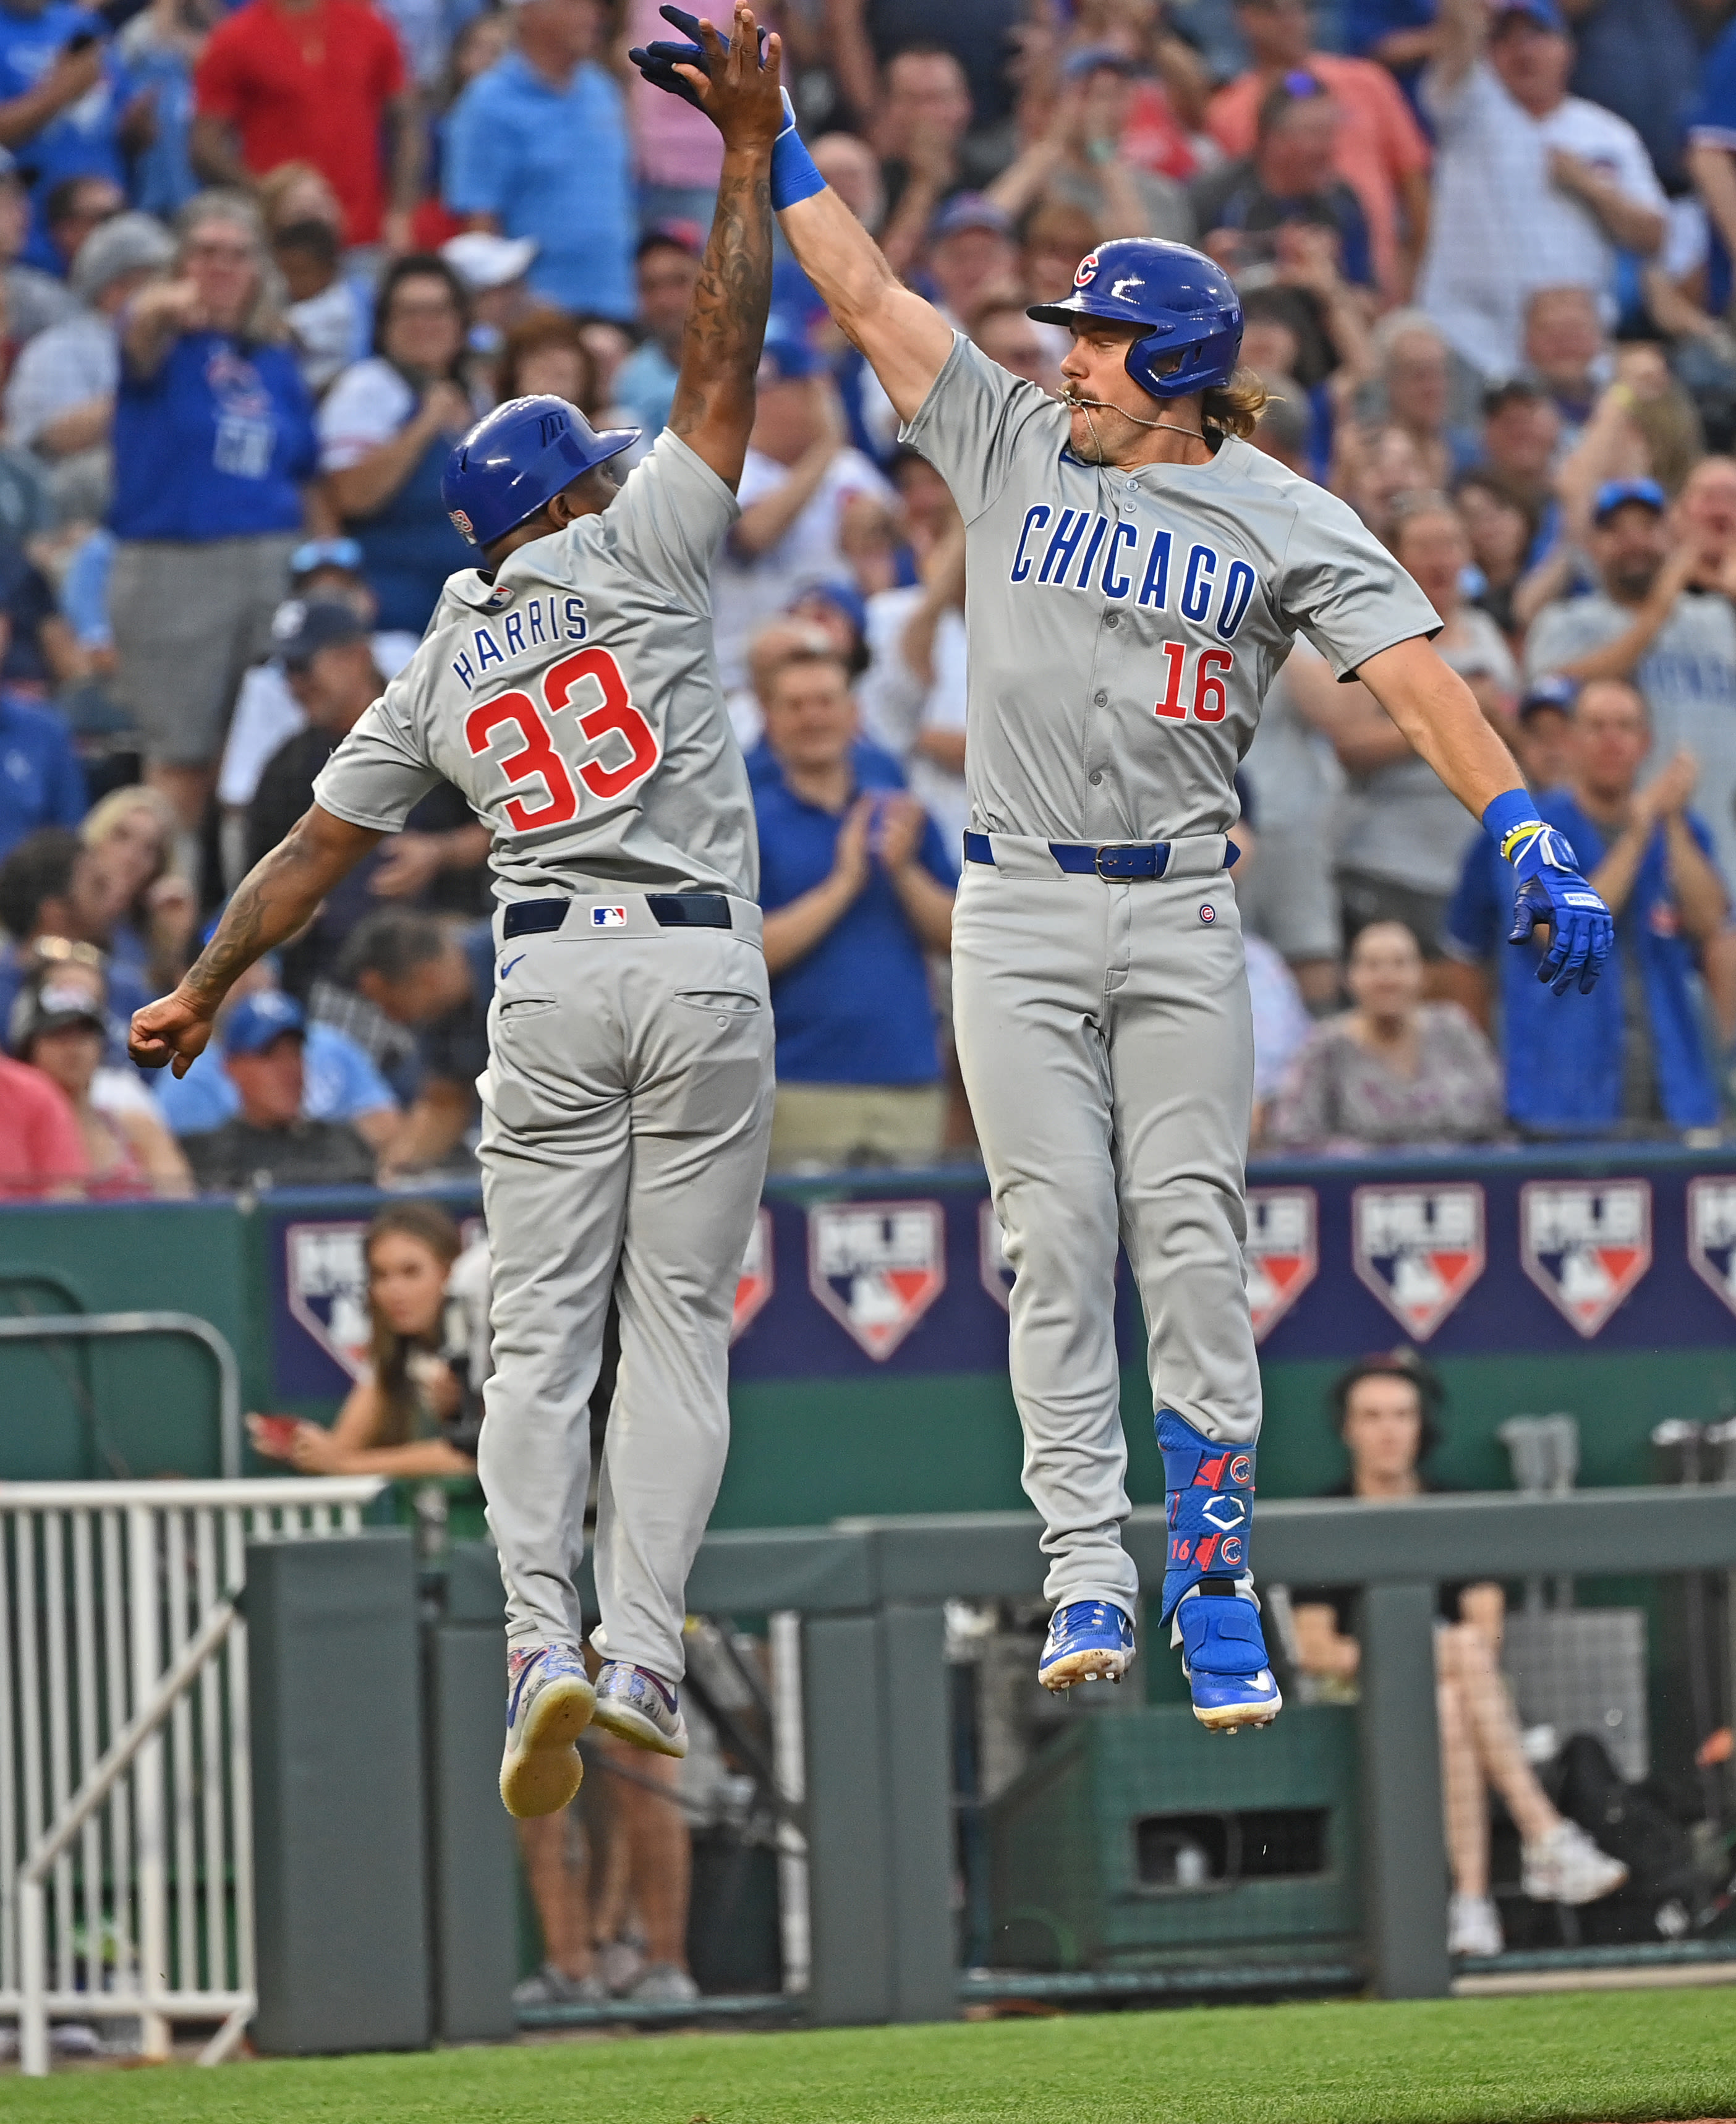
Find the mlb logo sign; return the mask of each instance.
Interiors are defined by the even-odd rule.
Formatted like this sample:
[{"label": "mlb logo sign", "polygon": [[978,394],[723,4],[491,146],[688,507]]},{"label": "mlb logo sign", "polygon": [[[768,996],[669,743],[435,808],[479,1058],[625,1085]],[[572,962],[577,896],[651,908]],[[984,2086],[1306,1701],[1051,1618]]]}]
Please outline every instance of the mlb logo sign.
[{"label": "mlb logo sign", "polygon": [[1649,1182],[1630,1180],[1606,1182],[1533,1182],[1522,1188],[1520,1205],[1522,1254],[1527,1273],[1583,1338],[1594,1337],[1648,1271],[1652,1261]]},{"label": "mlb logo sign", "polygon": [[1318,1267],[1315,1194],[1310,1188],[1254,1188],[1247,1196],[1248,1234],[1244,1251],[1249,1305],[1257,1344],[1287,1312],[1315,1277]]},{"label": "mlb logo sign", "polygon": [[757,1213],[750,1235],[734,1299],[729,1342],[733,1345],[751,1324],[772,1296],[774,1289],[774,1264],[771,1213],[763,1206]]},{"label": "mlb logo sign", "polygon": [[628,919],[628,909],[623,906],[594,905],[590,910],[591,926],[599,929],[625,928]]},{"label": "mlb logo sign", "polygon": [[1694,1270],[1731,1309],[1736,1312],[1736,1177],[1702,1177],[1691,1181],[1687,1192],[1687,1215],[1688,1256]]},{"label": "mlb logo sign", "polygon": [[900,1346],[945,1287],[944,1217],[940,1204],[931,1201],[853,1202],[816,1205],[808,1212],[809,1281],[814,1295],[872,1360],[884,1362]]},{"label": "mlb logo sign", "polygon": [[1460,1185],[1357,1188],[1353,1197],[1353,1250],[1357,1275],[1414,1338],[1428,1341],[1480,1276],[1485,1266],[1484,1196],[1480,1186]]},{"label": "mlb logo sign", "polygon": [[1009,1310],[1009,1299],[1015,1274],[1005,1253],[1004,1235],[991,1201],[985,1200],[979,1207],[979,1257],[981,1281],[986,1292],[1004,1310]]},{"label": "mlb logo sign", "polygon": [[289,1224],[285,1234],[288,1306],[291,1315],[352,1379],[360,1379],[369,1363],[371,1337],[367,1299],[367,1272],[363,1245],[366,1226],[361,1221]]}]

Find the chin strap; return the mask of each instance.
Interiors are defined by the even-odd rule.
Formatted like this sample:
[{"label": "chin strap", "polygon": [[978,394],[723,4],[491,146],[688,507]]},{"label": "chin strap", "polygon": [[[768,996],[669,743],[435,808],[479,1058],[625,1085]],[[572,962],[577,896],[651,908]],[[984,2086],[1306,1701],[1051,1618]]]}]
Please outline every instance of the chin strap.
[{"label": "chin strap", "polygon": [[1156,1436],[1164,1464],[1169,1535],[1161,1620],[1169,1620],[1179,1601],[1197,1586],[1212,1593],[1230,1589],[1249,1570],[1252,1507],[1255,1488],[1255,1449],[1211,1441],[1173,1411],[1160,1411],[1156,1421]]}]

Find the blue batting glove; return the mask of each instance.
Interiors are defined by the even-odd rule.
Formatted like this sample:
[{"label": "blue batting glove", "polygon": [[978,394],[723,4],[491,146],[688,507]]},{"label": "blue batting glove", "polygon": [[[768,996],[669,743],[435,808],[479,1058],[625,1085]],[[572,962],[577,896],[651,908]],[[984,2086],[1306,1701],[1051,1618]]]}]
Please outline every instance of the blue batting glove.
[{"label": "blue batting glove", "polygon": [[[694,84],[675,70],[679,65],[688,65],[703,73],[708,70],[707,55],[699,40],[699,16],[671,5],[665,5],[659,12],[689,41],[657,40],[645,47],[629,49],[628,56],[647,81],[658,88],[678,95],[697,108],[703,108]],[[763,27],[757,31],[762,65],[767,34]],[[720,40],[726,54],[730,48],[730,40],[720,33]]]},{"label": "blue batting glove", "polygon": [[1550,926],[1550,943],[1538,967],[1537,978],[1561,996],[1577,981],[1581,994],[1591,991],[1614,947],[1614,923],[1606,905],[1578,869],[1575,853],[1563,834],[1538,819],[1528,795],[1515,790],[1497,797],[1486,810],[1483,821],[1519,880],[1509,942],[1523,945],[1541,923]]}]

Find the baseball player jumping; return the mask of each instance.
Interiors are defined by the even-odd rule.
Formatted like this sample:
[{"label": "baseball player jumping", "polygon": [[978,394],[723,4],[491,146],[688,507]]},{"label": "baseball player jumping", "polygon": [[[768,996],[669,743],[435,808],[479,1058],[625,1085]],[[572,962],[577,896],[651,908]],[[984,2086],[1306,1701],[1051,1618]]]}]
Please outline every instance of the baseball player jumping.
[{"label": "baseball player jumping", "polygon": [[[575,1740],[591,1718],[637,1746],[679,1757],[688,1744],[679,1703],[685,1579],[720,1483],[727,1445],[727,1359],[732,1300],[763,1179],[771,1116],[773,1032],[760,934],[752,801],[717,677],[708,585],[712,557],[735,517],[771,282],[769,157],[781,121],[777,38],[760,60],[754,15],[738,3],[728,46],[707,25],[694,93],[722,129],[726,147],[716,216],[689,312],[670,425],[619,490],[604,467],[637,431],[595,432],[574,406],[546,396],[500,406],[456,445],[444,480],[445,505],[482,562],[451,578],[419,652],[332,755],[296,829],[240,885],[211,943],[175,993],[136,1014],[133,1056],[185,1073],[240,971],[303,925],[323,895],[442,778],[459,787],[493,831],[497,957],[481,1152],[494,1271],[493,1354],[478,1463],[508,1598],[509,1708],[501,1793],[513,1815],[548,1814],[570,1802],[582,1778]],[[580,1654],[579,1567],[590,1461],[588,1414],[611,1294],[619,1300],[622,1359],[601,1467],[595,1550],[602,1670],[593,1689]]]},{"label": "baseball player jumping", "polygon": [[[1042,1515],[1053,1618],[1038,1671],[1051,1689],[1122,1672],[1131,1656],[1137,1575],[1119,1537],[1128,1510],[1112,1302],[1117,1241],[1124,1241],[1143,1300],[1170,1531],[1161,1613],[1182,1652],[1197,1717],[1215,1731],[1268,1722],[1280,1708],[1249,1572],[1249,1526],[1261,1398],[1242,1255],[1253,1050],[1230,835],[1239,813],[1231,778],[1253,735],[1263,695],[1300,627],[1344,676],[1363,680],[1417,750],[1492,834],[1522,881],[1514,941],[1550,924],[1541,978],[1589,988],[1611,946],[1612,924],[1562,838],[1539,820],[1508,753],[1429,641],[1440,621],[1420,591],[1345,505],[1249,445],[1265,392],[1237,363],[1243,317],[1230,280],[1201,253],[1155,239],[1108,241],[1078,266],[1073,295],[1030,314],[1071,330],[1062,402],[995,365],[897,279],[866,230],[821,181],[788,115],[772,156],[772,200],[795,256],[880,378],[913,444],[946,477],[967,524],[968,772],[972,822],[953,935],[957,1049],[1012,1266],[1010,1371],[1025,1436],[1024,1487]],[[700,56],[694,44],[662,43],[637,56],[647,79],[679,89]],[[667,6],[664,16],[690,38],[694,20]]]}]

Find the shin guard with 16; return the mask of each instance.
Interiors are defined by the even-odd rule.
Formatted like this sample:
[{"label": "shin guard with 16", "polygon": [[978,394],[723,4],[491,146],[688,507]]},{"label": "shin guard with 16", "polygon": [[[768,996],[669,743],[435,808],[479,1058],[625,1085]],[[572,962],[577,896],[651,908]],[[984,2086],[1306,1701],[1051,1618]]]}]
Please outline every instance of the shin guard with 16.
[{"label": "shin guard with 16", "polygon": [[1161,1619],[1168,1621],[1183,1595],[1203,1578],[1240,1579],[1249,1568],[1256,1455],[1254,1447],[1222,1445],[1208,1440],[1174,1412],[1160,1410],[1156,1419],[1156,1436],[1164,1463],[1169,1539]]}]

